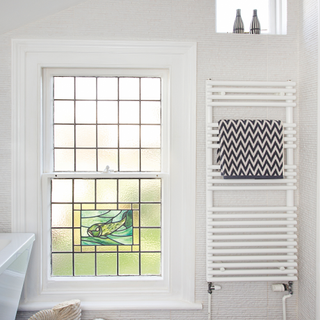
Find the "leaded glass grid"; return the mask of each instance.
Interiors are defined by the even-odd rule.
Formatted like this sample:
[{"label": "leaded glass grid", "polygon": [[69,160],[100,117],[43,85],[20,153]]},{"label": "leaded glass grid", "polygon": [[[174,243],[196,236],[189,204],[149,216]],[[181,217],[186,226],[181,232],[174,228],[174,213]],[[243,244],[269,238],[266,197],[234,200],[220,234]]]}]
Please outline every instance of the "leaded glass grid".
[{"label": "leaded glass grid", "polygon": [[[51,221],[52,255],[52,276],[99,276],[152,275],[157,276],[161,275],[161,179],[139,179],[135,178],[127,179],[117,178],[113,179],[53,179],[51,183],[51,207],[52,217]],[[101,224],[106,225],[114,223],[123,224],[114,232],[107,235],[97,231],[94,237],[90,237],[88,231],[93,224],[95,227],[90,229],[95,231],[97,223],[96,219],[88,223],[84,221],[84,217],[95,217],[102,216],[116,217],[116,221],[105,220]],[[127,239],[123,242],[117,240],[124,234]],[[95,238],[99,243],[92,244],[87,241]]]},{"label": "leaded glass grid", "polygon": [[103,171],[107,165],[114,171],[138,172],[155,171],[160,171],[161,161],[161,77],[85,77],[55,76],[54,81],[54,137],[53,166],[54,171]]}]

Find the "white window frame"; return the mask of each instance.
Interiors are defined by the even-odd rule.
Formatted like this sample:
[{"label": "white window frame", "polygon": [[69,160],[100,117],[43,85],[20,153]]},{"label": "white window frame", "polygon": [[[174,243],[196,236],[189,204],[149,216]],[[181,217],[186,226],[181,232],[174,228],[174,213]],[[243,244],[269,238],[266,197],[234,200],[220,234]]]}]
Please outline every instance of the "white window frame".
[{"label": "white window frame", "polygon": [[[19,310],[30,311],[51,307],[61,301],[76,298],[81,300],[83,310],[133,309],[199,309],[203,306],[195,301],[195,226],[196,116],[196,43],[105,41],[18,40],[17,40],[13,40],[12,47],[12,232],[35,232],[36,238]],[[104,277],[75,279],[51,278],[48,272],[49,248],[48,216],[49,208],[49,201],[42,201],[42,191],[48,188],[48,175],[42,162],[43,156],[48,156],[48,151],[43,145],[47,133],[42,132],[42,124],[45,114],[44,102],[46,98],[46,91],[42,92],[43,71],[47,68],[64,68],[129,69],[141,70],[141,74],[154,70],[160,70],[169,75],[169,88],[170,96],[168,100],[169,111],[168,117],[170,136],[170,154],[164,155],[169,157],[170,168],[163,174],[170,192],[170,203],[165,198],[165,206],[168,206],[168,218],[163,229],[165,240],[162,244],[162,254],[164,258],[163,273],[162,277]],[[166,179],[167,173],[171,177]]]}]

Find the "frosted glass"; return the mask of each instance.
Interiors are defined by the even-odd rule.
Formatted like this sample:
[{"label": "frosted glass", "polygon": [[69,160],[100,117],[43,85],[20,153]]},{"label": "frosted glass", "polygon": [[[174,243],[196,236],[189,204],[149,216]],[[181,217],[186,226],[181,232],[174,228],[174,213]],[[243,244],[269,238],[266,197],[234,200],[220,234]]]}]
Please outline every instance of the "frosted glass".
[{"label": "frosted glass", "polygon": [[98,253],[97,256],[97,275],[117,275],[117,254],[115,253]]},{"label": "frosted glass", "polygon": [[161,120],[160,113],[160,102],[148,101],[146,102],[142,101],[141,104],[141,123],[152,124],[160,124],[160,118]]},{"label": "frosted glass", "polygon": [[160,91],[161,87],[160,78],[141,78],[141,99],[144,100],[160,100]]},{"label": "frosted glass", "polygon": [[72,205],[70,204],[52,204],[51,215],[52,213],[52,227],[72,227]]},{"label": "frosted glass", "polygon": [[139,180],[137,179],[119,179],[119,202],[138,202],[139,198]]},{"label": "frosted glass", "polygon": [[139,112],[139,102],[137,101],[120,101],[119,106],[119,122],[122,123],[139,123],[139,117],[140,119]]},{"label": "frosted glass", "polygon": [[100,123],[118,123],[118,102],[116,101],[99,101],[98,104],[98,111],[97,122]]},{"label": "frosted glass", "polygon": [[159,148],[160,146],[160,126],[158,125],[142,125],[141,128],[141,147],[145,148],[152,147]]},{"label": "frosted glass", "polygon": [[161,221],[161,210],[160,204],[141,204],[141,226],[144,227],[160,227]]},{"label": "frosted glass", "polygon": [[79,123],[96,123],[96,102],[94,101],[77,101],[76,104],[76,122]]},{"label": "frosted glass", "polygon": [[161,180],[159,179],[141,179],[141,201],[146,202],[160,202],[161,198]]},{"label": "frosted glass", "polygon": [[76,99],[96,99],[96,78],[94,77],[76,77]]},{"label": "frosted glass", "polygon": [[143,228],[140,230],[141,234],[141,251],[160,251],[161,247],[161,230],[157,228],[147,229],[148,228]]},{"label": "frosted glass", "polygon": [[74,123],[74,102],[72,101],[55,101],[54,104],[54,122],[57,123]]},{"label": "frosted glass", "polygon": [[137,253],[119,253],[119,274],[122,275],[138,275],[139,273],[139,254]]},{"label": "frosted glass", "polygon": [[97,182],[97,202],[117,202],[117,180],[115,179],[98,179]]},{"label": "frosted glass", "polygon": [[76,146],[79,147],[96,147],[96,126],[94,125],[76,125]]},{"label": "frosted glass", "polygon": [[72,180],[70,179],[53,179],[52,182],[52,202],[71,202],[72,200]]},{"label": "frosted glass", "polygon": [[160,149],[142,149],[141,152],[141,171],[160,171],[160,158],[161,154]]},{"label": "frosted glass", "polygon": [[99,77],[98,80],[98,99],[101,100],[117,100],[118,98],[118,78],[108,78],[110,77],[103,78]]},{"label": "frosted glass", "polygon": [[139,126],[137,125],[121,125],[119,126],[120,134],[120,148],[123,147],[139,147]]},{"label": "frosted glass", "polygon": [[118,126],[116,125],[98,125],[98,147],[107,147],[111,148],[113,147],[117,148],[118,146]]},{"label": "frosted glass", "polygon": [[95,198],[95,180],[89,179],[75,179],[74,182],[74,201],[77,202],[94,202]]},{"label": "frosted glass", "polygon": [[57,254],[52,254],[52,275],[55,276],[72,276],[73,274],[73,269],[72,254],[66,253],[59,254],[55,253]]},{"label": "frosted glass", "polygon": [[57,171],[74,171],[74,150],[72,149],[55,149],[54,152],[54,170]]},{"label": "frosted glass", "polygon": [[119,81],[119,98],[123,100],[138,100],[139,98],[139,78],[120,78]]},{"label": "frosted glass", "polygon": [[135,149],[120,149],[120,171],[139,171],[139,150]]},{"label": "frosted glass", "polygon": [[76,171],[96,171],[96,150],[94,149],[77,149],[76,152]]},{"label": "frosted glass", "polygon": [[57,147],[74,147],[74,126],[72,125],[55,125],[54,128],[54,146]]},{"label": "frosted glass", "polygon": [[74,99],[74,78],[72,77],[54,77],[54,99]]},{"label": "frosted glass", "polygon": [[141,274],[144,275],[160,275],[161,271],[161,254],[159,253],[141,253]]},{"label": "frosted glass", "polygon": [[52,252],[71,252],[72,250],[72,229],[52,229]]},{"label": "frosted glass", "polygon": [[75,253],[74,256],[74,261],[75,267],[74,265],[75,272],[75,276],[94,276],[95,274],[95,254],[93,253]]},{"label": "frosted glass", "polygon": [[118,171],[118,150],[116,149],[99,149],[98,152],[98,171],[103,171],[108,164],[110,168],[111,169],[117,171]]}]

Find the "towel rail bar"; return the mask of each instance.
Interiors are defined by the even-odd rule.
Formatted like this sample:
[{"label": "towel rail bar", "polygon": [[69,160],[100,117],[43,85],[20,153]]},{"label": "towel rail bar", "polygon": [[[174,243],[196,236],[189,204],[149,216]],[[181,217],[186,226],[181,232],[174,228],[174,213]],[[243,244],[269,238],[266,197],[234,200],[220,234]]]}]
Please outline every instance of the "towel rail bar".
[{"label": "towel rail bar", "polygon": [[272,211],[276,212],[281,211],[296,211],[297,209],[297,207],[284,207],[286,206],[280,207],[275,207],[269,206],[271,207],[208,207],[207,210],[209,212],[217,212],[230,211],[230,212],[237,211],[241,211],[239,212],[245,211],[243,212],[250,211]]}]

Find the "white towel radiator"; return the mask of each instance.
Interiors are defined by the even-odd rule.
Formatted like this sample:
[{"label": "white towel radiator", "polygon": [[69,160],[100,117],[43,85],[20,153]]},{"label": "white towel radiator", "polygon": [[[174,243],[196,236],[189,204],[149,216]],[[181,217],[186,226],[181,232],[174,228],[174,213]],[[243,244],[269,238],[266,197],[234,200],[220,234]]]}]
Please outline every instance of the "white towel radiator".
[{"label": "white towel radiator", "polygon": [[[207,124],[206,138],[207,154],[206,158],[207,208],[207,282],[244,281],[297,281],[297,259],[296,212],[294,192],[296,188],[296,166],[294,162],[294,157],[296,126],[293,122],[293,109],[296,105],[295,100],[295,83],[290,81],[285,82],[216,81],[206,80]],[[218,129],[218,124],[213,122],[214,107],[278,107],[286,109],[286,120],[284,124],[284,145],[285,149],[284,164],[284,178],[273,180],[224,180],[220,173],[220,167],[214,162],[213,149],[219,148]],[[248,192],[256,190],[274,191],[283,190],[286,194],[286,203],[280,206],[252,206],[216,207],[213,200],[213,193],[217,191],[238,191],[244,190]],[[245,113],[242,118],[246,118]]]}]

